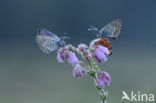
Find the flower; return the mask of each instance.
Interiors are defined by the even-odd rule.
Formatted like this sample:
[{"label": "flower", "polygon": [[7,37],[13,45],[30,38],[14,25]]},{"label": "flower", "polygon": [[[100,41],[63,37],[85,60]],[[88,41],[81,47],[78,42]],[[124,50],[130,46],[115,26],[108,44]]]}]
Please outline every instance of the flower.
[{"label": "flower", "polygon": [[110,52],[112,49],[112,47],[110,41],[106,38],[102,37],[104,38],[99,39],[96,43],[95,41],[95,44],[100,45],[101,45],[108,48]]},{"label": "flower", "polygon": [[100,45],[99,44],[98,49],[104,53],[104,54],[109,55],[110,53],[110,52],[107,47],[105,47]]},{"label": "flower", "polygon": [[92,41],[91,42],[89,48],[90,49],[91,49],[97,44],[95,43],[101,39],[99,38],[96,39]]},{"label": "flower", "polygon": [[104,38],[98,38],[92,41],[91,42],[89,48],[91,49],[98,45],[100,45],[104,47],[108,48],[109,52],[110,52],[109,55],[113,54],[112,53],[112,47],[110,41],[106,38],[102,37]]},{"label": "flower", "polygon": [[[81,55],[83,55],[83,57],[87,59],[91,59],[92,57],[92,56],[89,50],[87,48],[89,47],[85,44],[81,44],[83,43],[79,44],[77,50]],[[82,54],[81,54],[81,53],[82,53]]]},{"label": "flower", "polygon": [[75,54],[76,53],[74,53],[70,51],[69,50],[69,46],[65,46],[65,47],[59,49],[57,53],[57,59],[59,63],[65,62],[64,61],[66,58],[68,62],[68,63],[72,65],[73,66],[74,66],[78,63],[78,59]]},{"label": "flower", "polygon": [[96,45],[98,46],[94,46],[93,51],[95,58],[99,63],[102,63],[102,61],[106,62],[107,60],[106,54],[107,55],[111,54],[110,53],[108,49],[108,48],[105,47],[100,45]]},{"label": "flower", "polygon": [[73,76],[77,78],[82,76],[82,74],[85,74],[86,76],[87,72],[86,69],[81,66],[82,65],[76,64],[76,66],[74,68],[73,72]]},{"label": "flower", "polygon": [[84,53],[84,57],[90,60],[91,58],[92,60],[92,55],[90,51],[88,50],[87,49]]},{"label": "flower", "polygon": [[98,86],[102,88],[104,88],[105,85],[109,86],[110,82],[111,82],[111,78],[109,74],[108,73],[103,71],[99,71],[97,75]]},{"label": "flower", "polygon": [[81,44],[83,43],[79,44],[77,50],[80,52],[84,52],[86,48],[87,48],[89,47],[85,44]]},{"label": "flower", "polygon": [[57,53],[57,59],[59,63],[60,63],[64,62],[64,58],[65,60],[67,56],[67,52],[69,51],[67,46],[64,47],[59,49]]},{"label": "flower", "polygon": [[70,52],[67,53],[67,59],[68,63],[72,65],[73,66],[74,66],[78,63],[78,59],[75,54],[76,53],[74,53],[70,51]]},{"label": "flower", "polygon": [[62,63],[64,60],[64,58],[60,52],[57,52],[57,59],[59,63]]}]

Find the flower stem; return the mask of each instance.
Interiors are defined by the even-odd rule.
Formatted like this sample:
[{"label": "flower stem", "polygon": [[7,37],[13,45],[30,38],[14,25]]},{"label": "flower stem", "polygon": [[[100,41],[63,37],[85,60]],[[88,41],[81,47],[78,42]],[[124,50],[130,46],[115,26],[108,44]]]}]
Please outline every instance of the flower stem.
[{"label": "flower stem", "polygon": [[[102,103],[105,103],[105,98],[103,97],[105,97],[104,93],[104,89],[100,89],[100,90],[97,88],[101,93],[102,94],[102,98],[100,99],[102,99]],[[97,85],[98,83],[98,81],[96,76],[94,77],[93,77],[96,83]]]},{"label": "flower stem", "polygon": [[[100,88],[100,90],[98,86],[97,89],[101,92],[102,96],[101,100],[102,98],[102,103],[105,103],[105,100],[104,89]],[[95,75],[91,75],[94,79],[96,83],[97,86],[98,84],[98,82],[96,74]],[[91,63],[89,60],[87,60],[89,65],[89,67],[92,71],[93,69]]]}]

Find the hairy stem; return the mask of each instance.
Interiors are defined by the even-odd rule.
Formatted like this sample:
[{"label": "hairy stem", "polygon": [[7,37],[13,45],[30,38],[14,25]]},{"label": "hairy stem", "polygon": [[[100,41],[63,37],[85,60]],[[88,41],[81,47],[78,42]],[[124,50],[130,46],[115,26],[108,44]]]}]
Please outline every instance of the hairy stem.
[{"label": "hairy stem", "polygon": [[[102,103],[106,103],[105,102],[104,95],[105,97],[104,93],[104,89],[101,89],[100,91],[102,95]],[[93,77],[97,85],[98,83],[96,75],[95,77]],[[98,88],[98,90],[99,90],[99,89]]]},{"label": "hairy stem", "polygon": [[[104,93],[104,89],[101,89],[100,91],[102,95],[102,103],[105,103],[105,98],[103,97],[105,97]],[[97,76],[95,75],[93,75],[95,76],[91,75],[94,79],[96,83],[97,86],[98,84]],[[89,60],[87,60],[89,65],[90,69],[93,70],[91,63]],[[99,90],[99,89],[98,88],[98,90]]]}]

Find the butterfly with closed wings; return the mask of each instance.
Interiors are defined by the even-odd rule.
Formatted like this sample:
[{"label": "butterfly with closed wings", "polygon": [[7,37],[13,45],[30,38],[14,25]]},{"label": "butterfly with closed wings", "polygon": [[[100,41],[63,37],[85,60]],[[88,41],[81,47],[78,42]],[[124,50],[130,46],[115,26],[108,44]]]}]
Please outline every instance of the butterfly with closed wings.
[{"label": "butterfly with closed wings", "polygon": [[61,47],[65,46],[65,42],[64,39],[68,37],[60,37],[60,38],[55,34],[51,32],[46,29],[38,29],[36,39],[36,41],[39,46],[42,52],[43,50],[43,52],[48,54],[52,53],[52,52],[57,50]]},{"label": "butterfly with closed wings", "polygon": [[115,39],[119,36],[122,24],[120,19],[115,19],[117,20],[114,20],[111,22],[107,24],[99,30],[97,27],[91,26],[90,27],[88,30],[91,31],[95,31],[97,35],[97,37],[102,37],[100,38],[107,37],[113,39]]},{"label": "butterfly with closed wings", "polygon": [[106,38],[116,39],[120,33],[121,27],[122,23],[121,25],[121,20],[119,19],[117,19],[109,23],[99,30],[99,29],[93,26],[92,26],[87,30],[91,31],[95,31],[97,35],[97,37],[100,39],[94,44],[99,45],[101,45],[107,47],[109,49],[110,53],[111,56],[112,52],[112,47],[109,40]]}]

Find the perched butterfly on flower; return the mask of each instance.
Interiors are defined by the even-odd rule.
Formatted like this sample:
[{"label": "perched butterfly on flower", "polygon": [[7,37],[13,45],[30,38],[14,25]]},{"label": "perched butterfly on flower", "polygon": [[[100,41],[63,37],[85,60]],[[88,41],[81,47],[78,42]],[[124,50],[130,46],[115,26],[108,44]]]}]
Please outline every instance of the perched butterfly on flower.
[{"label": "perched butterfly on flower", "polygon": [[95,31],[97,35],[97,37],[107,37],[113,39],[115,39],[119,36],[122,24],[120,19],[117,19],[109,23],[103,27],[99,30],[99,29],[93,26],[92,26],[87,30],[94,31]]},{"label": "perched butterfly on flower", "polygon": [[51,32],[46,29],[38,29],[36,39],[36,41],[42,51],[48,54],[59,49],[61,47],[65,45],[65,43],[64,39],[68,37],[60,37],[60,38],[55,34]]},{"label": "perched butterfly on flower", "polygon": [[117,19],[109,23],[103,27],[99,30],[97,30],[99,29],[93,26],[92,26],[87,30],[94,31],[95,31],[97,35],[98,39],[100,36],[100,39],[94,44],[99,45],[100,45],[104,46],[108,48],[110,52],[110,56],[112,53],[112,47],[109,40],[106,38],[116,39],[120,33],[121,27],[122,23],[121,25],[121,20],[119,19]]}]

